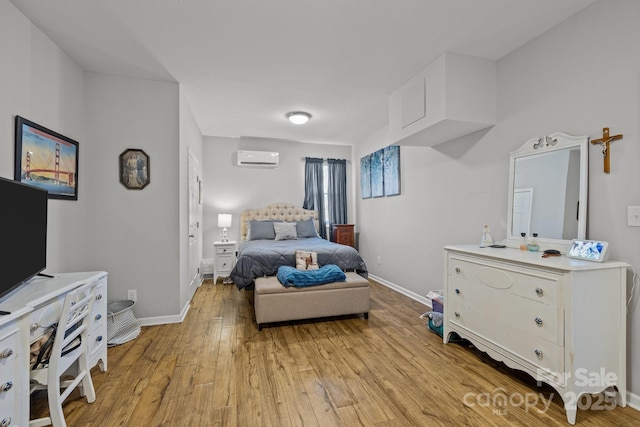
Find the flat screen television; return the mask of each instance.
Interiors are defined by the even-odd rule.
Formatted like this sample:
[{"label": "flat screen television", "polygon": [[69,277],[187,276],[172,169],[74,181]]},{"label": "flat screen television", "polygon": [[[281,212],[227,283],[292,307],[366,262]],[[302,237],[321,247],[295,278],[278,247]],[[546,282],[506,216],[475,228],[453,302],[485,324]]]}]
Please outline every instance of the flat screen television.
[{"label": "flat screen television", "polygon": [[46,265],[47,227],[48,199],[47,191],[39,188],[0,177],[0,242],[0,299],[20,285],[44,270]]}]

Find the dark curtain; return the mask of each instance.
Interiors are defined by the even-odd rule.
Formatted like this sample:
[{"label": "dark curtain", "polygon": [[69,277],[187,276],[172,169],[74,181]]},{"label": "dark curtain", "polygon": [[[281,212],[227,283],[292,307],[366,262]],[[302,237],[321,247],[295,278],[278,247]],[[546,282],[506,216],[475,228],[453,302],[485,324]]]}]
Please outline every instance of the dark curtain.
[{"label": "dark curtain", "polygon": [[305,157],[305,194],[303,208],[318,211],[319,233],[322,238],[327,238],[325,212],[324,208],[323,185],[323,159],[317,158]]},{"label": "dark curtain", "polygon": [[346,160],[332,159],[327,159],[328,165],[328,202],[329,222],[331,226],[335,224],[347,224],[347,189],[346,166]]}]

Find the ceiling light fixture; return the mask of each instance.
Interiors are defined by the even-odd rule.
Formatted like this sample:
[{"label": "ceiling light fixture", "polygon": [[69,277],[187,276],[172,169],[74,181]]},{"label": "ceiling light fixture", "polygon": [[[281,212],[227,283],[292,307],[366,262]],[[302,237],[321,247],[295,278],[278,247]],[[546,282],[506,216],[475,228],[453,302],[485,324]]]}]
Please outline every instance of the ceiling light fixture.
[{"label": "ceiling light fixture", "polygon": [[300,125],[305,123],[312,117],[310,113],[300,111],[296,111],[294,112],[290,112],[285,115],[285,116],[291,123]]}]

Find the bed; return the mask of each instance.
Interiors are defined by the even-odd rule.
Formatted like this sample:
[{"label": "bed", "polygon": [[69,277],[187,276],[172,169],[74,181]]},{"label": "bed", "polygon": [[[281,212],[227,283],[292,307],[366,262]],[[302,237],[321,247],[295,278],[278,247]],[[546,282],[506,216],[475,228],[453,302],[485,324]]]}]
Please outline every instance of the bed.
[{"label": "bed", "polygon": [[[370,307],[369,288],[366,264],[354,248],[330,242],[317,236],[318,220],[316,211],[303,209],[287,203],[275,203],[260,209],[251,209],[240,212],[241,238],[236,265],[231,273],[231,278],[239,289],[254,289],[253,296],[256,322],[260,331],[264,324],[304,319],[311,319],[360,314],[367,320]],[[281,266],[295,267],[301,259],[295,255],[298,250],[317,254],[308,259],[306,265],[298,265],[302,270],[316,263],[318,271],[329,267],[342,275],[345,279],[319,285],[302,287],[283,285],[276,275]],[[276,241],[275,236],[292,238]]]},{"label": "bed", "polygon": [[[330,242],[317,236],[318,219],[317,212],[300,208],[288,203],[275,203],[262,208],[245,210],[240,213],[240,243],[236,264],[230,276],[236,286],[240,289],[253,285],[256,278],[276,275],[279,267],[284,265],[296,267],[296,251],[305,251],[317,253],[317,265],[335,264],[344,271],[354,271],[363,277],[367,279],[367,267],[360,255],[354,248]],[[266,230],[273,230],[273,223],[294,223],[297,231],[295,238],[280,240],[271,237]],[[272,231],[276,237],[278,232]]]}]

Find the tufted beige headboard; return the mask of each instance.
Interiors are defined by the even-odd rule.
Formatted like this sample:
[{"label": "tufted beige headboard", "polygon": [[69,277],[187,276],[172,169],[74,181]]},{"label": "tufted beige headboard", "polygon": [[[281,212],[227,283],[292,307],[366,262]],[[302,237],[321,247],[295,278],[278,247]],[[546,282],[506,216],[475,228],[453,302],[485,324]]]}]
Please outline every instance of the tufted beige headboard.
[{"label": "tufted beige headboard", "polygon": [[278,202],[266,206],[262,208],[254,209],[249,209],[241,211],[240,216],[240,237],[241,241],[245,241],[248,233],[248,221],[253,220],[275,219],[284,222],[293,222],[302,221],[309,218],[313,218],[316,226],[316,231],[318,228],[318,216],[317,211],[304,209],[288,203]]}]

